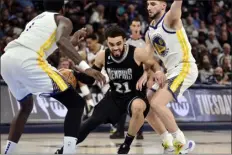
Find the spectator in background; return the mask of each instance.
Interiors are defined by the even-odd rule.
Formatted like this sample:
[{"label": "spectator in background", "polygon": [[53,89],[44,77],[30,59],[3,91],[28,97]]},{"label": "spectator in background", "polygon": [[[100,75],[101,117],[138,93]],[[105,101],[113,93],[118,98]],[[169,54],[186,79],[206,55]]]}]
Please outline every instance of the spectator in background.
[{"label": "spectator in background", "polygon": [[200,53],[199,52],[199,43],[197,39],[193,38],[194,39],[191,39],[190,43],[192,47],[192,52],[194,59],[195,57],[196,63],[197,64],[199,64]]},{"label": "spectator in background", "polygon": [[198,38],[199,44],[206,45],[205,41],[206,41],[207,38],[205,33],[201,31],[200,31],[198,35]]},{"label": "spectator in background", "polygon": [[184,25],[186,32],[189,37],[193,36],[192,35],[193,30],[195,29],[193,24],[193,20],[192,16],[188,16],[186,21],[186,25]]},{"label": "spectator in background", "polygon": [[215,68],[218,66],[219,56],[220,51],[218,47],[216,47],[212,49],[211,54],[211,63],[214,69]]},{"label": "spectator in background", "polygon": [[209,84],[211,80],[209,79],[212,77],[213,73],[213,69],[211,65],[210,60],[208,55],[204,55],[202,58],[202,61],[200,63],[200,67],[201,69],[199,71],[199,78],[201,83],[205,84]]},{"label": "spectator in background", "polygon": [[213,79],[213,83],[215,84],[224,85],[228,85],[232,82],[229,82],[229,78],[227,74],[224,74],[223,69],[221,67],[217,67],[214,71]]},{"label": "spectator in background", "polygon": [[219,51],[222,51],[222,48],[217,39],[215,35],[215,32],[211,31],[208,33],[208,38],[205,43],[206,43],[208,50],[209,48],[210,53],[212,49],[216,47],[217,47],[221,50]]},{"label": "spectator in background", "polygon": [[200,25],[199,32],[204,32],[204,34],[208,34],[208,30],[206,26],[205,21],[200,21]]},{"label": "spectator in background", "polygon": [[63,69],[68,69],[72,68],[72,62],[69,58],[65,57],[61,57],[59,61],[59,64],[57,68],[60,69],[65,68]]},{"label": "spectator in background", "polygon": [[104,19],[104,13],[105,7],[103,5],[99,4],[95,9],[93,13],[90,18],[89,23],[92,24],[96,22],[96,23],[100,23],[103,24],[106,22],[106,19]]},{"label": "spectator in background", "polygon": [[226,57],[223,59],[222,68],[225,74],[227,74],[228,78],[228,82],[229,80],[231,83],[232,79],[232,71],[231,62],[232,60],[230,59],[228,58],[230,57]]},{"label": "spectator in background", "polygon": [[223,46],[223,53],[219,55],[219,61],[218,59],[219,63],[218,61],[219,66],[221,66],[224,58],[227,57],[231,60],[232,58],[230,54],[231,52],[231,46],[227,43],[226,42]]},{"label": "spectator in background", "polygon": [[193,12],[193,24],[195,29],[199,29],[200,27],[200,23],[199,10],[198,8],[195,8]]}]

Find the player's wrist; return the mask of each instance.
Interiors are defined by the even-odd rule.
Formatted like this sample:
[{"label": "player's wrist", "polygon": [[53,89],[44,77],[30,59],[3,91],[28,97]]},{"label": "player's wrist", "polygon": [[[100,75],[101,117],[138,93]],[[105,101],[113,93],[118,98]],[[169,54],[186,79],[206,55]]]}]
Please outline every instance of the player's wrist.
[{"label": "player's wrist", "polygon": [[85,71],[86,70],[90,68],[91,68],[83,59],[79,64],[78,66],[77,64],[77,67]]}]

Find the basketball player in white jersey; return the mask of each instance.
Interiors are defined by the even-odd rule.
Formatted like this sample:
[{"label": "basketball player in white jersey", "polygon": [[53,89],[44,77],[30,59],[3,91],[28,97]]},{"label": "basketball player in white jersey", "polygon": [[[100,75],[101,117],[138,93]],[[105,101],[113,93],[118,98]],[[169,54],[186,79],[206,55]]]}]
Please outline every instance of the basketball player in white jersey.
[{"label": "basketball player in white jersey", "polygon": [[97,80],[105,82],[104,76],[99,72],[89,67],[86,62],[82,60],[72,44],[76,44],[79,40],[83,32],[81,31],[75,34],[79,38],[73,38],[70,42],[70,34],[72,31],[72,25],[71,21],[58,13],[64,5],[64,0],[44,0],[44,6],[46,11],[36,17],[26,25],[25,29],[22,33],[19,38],[9,43],[5,49],[5,52],[1,58],[1,74],[13,95],[20,103],[21,109],[12,122],[6,148],[4,153],[6,154],[13,153],[22,133],[27,120],[33,107],[33,101],[32,94],[37,94],[44,97],[53,97],[65,105],[68,110],[64,123],[64,153],[75,153],[76,149],[75,148],[83,109],[85,102],[65,80],[60,75],[57,70],[50,65],[47,61],[46,58],[58,48],[59,48],[79,66],[88,75],[93,77]]},{"label": "basketball player in white jersey", "polygon": [[[153,20],[150,25],[146,35],[147,51],[154,54],[163,62],[165,67],[167,70],[166,76],[168,81],[164,82],[155,80],[156,83],[152,86],[152,90],[155,91],[150,98],[151,110],[153,115],[155,115],[152,120],[150,116],[150,124],[156,120],[158,124],[157,124],[156,128],[159,128],[161,134],[164,139],[168,139],[169,144],[163,144],[167,147],[171,147],[169,133],[171,133],[174,139],[173,141],[173,145],[177,154],[184,154],[189,152],[193,150],[195,145],[194,141],[187,141],[182,131],[181,132],[176,123],[175,119],[172,113],[166,105],[171,101],[176,99],[184,93],[184,91],[194,84],[196,80],[198,75],[198,71],[197,66],[193,57],[191,53],[191,46],[189,42],[185,31],[182,24],[181,18],[181,14],[182,0],[175,0],[172,4],[170,10],[166,13],[167,2],[164,0],[147,0],[147,8],[149,16]],[[158,71],[154,74],[162,74],[162,71]],[[148,82],[153,80],[152,75]],[[141,86],[143,82],[139,81]]]}]

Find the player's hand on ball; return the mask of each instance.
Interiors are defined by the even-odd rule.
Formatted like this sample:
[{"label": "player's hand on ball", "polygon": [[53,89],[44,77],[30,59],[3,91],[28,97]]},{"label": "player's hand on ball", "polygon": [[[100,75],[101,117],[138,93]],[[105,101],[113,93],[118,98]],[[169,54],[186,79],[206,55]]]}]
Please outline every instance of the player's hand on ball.
[{"label": "player's hand on ball", "polygon": [[141,91],[144,85],[146,84],[147,80],[148,77],[147,72],[144,72],[143,74],[138,81],[136,85],[136,89]]},{"label": "player's hand on ball", "polygon": [[89,68],[85,70],[85,74],[86,74],[92,77],[97,81],[101,83],[103,86],[106,82],[106,79],[104,75],[100,72],[94,69],[90,68]]},{"label": "player's hand on ball", "polygon": [[164,86],[166,81],[166,77],[164,73],[161,71],[157,71],[156,73],[155,71],[154,78],[156,83],[158,83],[158,84],[162,89]]}]

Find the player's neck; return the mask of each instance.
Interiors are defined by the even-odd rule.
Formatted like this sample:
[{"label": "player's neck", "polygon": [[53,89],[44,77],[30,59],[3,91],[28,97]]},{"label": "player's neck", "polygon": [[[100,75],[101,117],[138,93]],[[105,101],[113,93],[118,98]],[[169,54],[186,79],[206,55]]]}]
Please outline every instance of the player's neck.
[{"label": "player's neck", "polygon": [[95,54],[100,50],[101,44],[97,43],[94,47],[92,52]]}]

